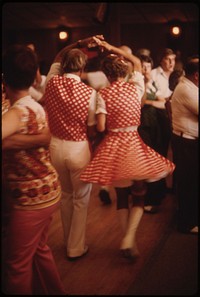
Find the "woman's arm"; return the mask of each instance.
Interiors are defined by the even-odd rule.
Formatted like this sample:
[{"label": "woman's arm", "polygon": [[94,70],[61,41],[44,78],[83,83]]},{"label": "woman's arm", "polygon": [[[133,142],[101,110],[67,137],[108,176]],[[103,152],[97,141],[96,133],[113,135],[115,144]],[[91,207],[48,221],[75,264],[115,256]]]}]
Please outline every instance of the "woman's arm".
[{"label": "woman's arm", "polygon": [[114,53],[122,56],[131,62],[134,66],[134,70],[140,72],[142,72],[142,68],[140,59],[134,55],[129,53],[125,51],[120,48],[114,46],[105,41],[101,41],[101,46],[110,52],[112,52]]},{"label": "woman's arm", "polygon": [[78,48],[82,48],[86,47],[90,48],[95,47],[101,44],[100,42],[104,40],[104,39],[103,35],[96,35],[82,40],[80,40],[72,44],[65,47],[59,51],[54,60],[54,63],[63,61],[62,60],[62,58],[65,53],[65,52],[69,50],[77,47]]},{"label": "woman's arm", "polygon": [[97,114],[97,129],[100,133],[101,132],[105,131],[106,127],[106,114],[102,113],[98,113],[100,114]]},{"label": "woman's arm", "polygon": [[16,133],[6,138],[2,141],[2,149],[24,149],[41,146],[45,145],[45,146],[49,145],[51,137],[51,135],[48,127],[44,127],[40,132],[40,134],[30,135],[25,135]]},{"label": "woman's arm", "polygon": [[[58,75],[62,75],[61,62],[65,53],[71,49],[76,48],[76,47],[80,48],[89,47],[87,48],[95,47],[101,44],[101,41],[105,39],[104,38],[103,35],[98,35],[81,40],[80,40],[70,45],[68,45],[59,51],[55,58],[53,63],[51,66],[46,78],[45,87],[46,87],[48,82],[53,76]],[[44,104],[45,98],[44,96],[40,101],[43,105]]]}]

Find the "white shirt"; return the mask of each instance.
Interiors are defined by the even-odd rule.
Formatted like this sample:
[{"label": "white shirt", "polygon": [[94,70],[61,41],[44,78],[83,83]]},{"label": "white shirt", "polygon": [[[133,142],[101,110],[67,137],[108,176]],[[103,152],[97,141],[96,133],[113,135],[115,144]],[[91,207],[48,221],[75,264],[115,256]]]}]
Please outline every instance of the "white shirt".
[{"label": "white shirt", "polygon": [[43,96],[45,89],[46,80],[46,76],[45,75],[41,75],[42,80],[41,81],[40,85],[36,86],[38,87],[32,86],[29,88],[29,93],[31,97],[37,101],[41,101],[40,100]]},{"label": "white shirt", "polygon": [[88,72],[86,73],[87,81],[90,86],[96,90],[98,90],[108,86],[109,84],[109,82],[105,74],[101,71],[96,71],[92,72]]},{"label": "white shirt", "polygon": [[166,75],[161,66],[157,66],[159,67],[153,69],[151,72],[151,76],[153,81],[155,81],[157,88],[158,86],[158,90],[156,94],[156,95],[163,98],[167,98],[171,96],[172,92],[169,88],[169,79]]},{"label": "white shirt", "polygon": [[179,82],[175,89],[171,99],[172,119],[172,123],[173,131],[182,132],[193,137],[198,138],[198,120],[199,110],[198,106],[199,96],[199,88],[191,81],[185,77],[182,77]]},{"label": "white shirt", "polygon": [[135,71],[134,70],[130,78],[128,78],[128,82],[132,82],[136,88],[138,95],[138,97],[141,103],[141,101],[145,91],[144,77],[141,72]]}]

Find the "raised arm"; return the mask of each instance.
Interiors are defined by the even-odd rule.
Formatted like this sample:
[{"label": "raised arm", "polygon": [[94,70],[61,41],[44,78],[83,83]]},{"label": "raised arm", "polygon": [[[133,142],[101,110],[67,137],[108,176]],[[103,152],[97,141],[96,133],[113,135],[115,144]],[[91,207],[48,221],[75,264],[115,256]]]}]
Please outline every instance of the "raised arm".
[{"label": "raised arm", "polygon": [[123,56],[124,58],[128,60],[134,65],[134,69],[135,71],[142,72],[142,68],[140,59],[134,55],[118,47],[116,47],[103,40],[102,39],[101,44],[102,48],[104,48],[110,52],[113,53]]},{"label": "raised arm", "polygon": [[[96,35],[82,40],[80,40],[72,44],[67,46],[60,50],[56,56],[52,65],[51,66],[46,78],[45,87],[50,79],[54,76],[57,75],[62,75],[61,62],[65,53],[71,49],[76,48],[82,48],[86,47],[90,48],[94,47],[99,46],[104,39],[103,35]],[[42,102],[42,104],[44,104],[45,98],[43,97],[40,102]]]},{"label": "raised arm", "polygon": [[95,47],[101,44],[101,40],[102,42],[104,39],[103,35],[94,35],[96,36],[89,37],[85,39],[80,40],[72,44],[67,46],[62,49],[61,50],[56,56],[54,60],[54,62],[61,62],[62,58],[66,51],[67,51],[73,48],[82,48],[86,47],[90,48]]}]

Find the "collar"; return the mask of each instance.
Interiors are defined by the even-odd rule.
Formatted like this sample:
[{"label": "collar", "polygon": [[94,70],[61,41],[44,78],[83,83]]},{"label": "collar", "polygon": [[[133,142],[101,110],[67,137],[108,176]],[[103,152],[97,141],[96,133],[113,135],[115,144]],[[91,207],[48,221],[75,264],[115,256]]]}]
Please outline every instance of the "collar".
[{"label": "collar", "polygon": [[72,78],[78,81],[79,83],[81,80],[81,78],[77,75],[70,73],[65,73],[64,76],[68,78]]},{"label": "collar", "polygon": [[163,69],[161,66],[158,66],[158,70],[160,74],[166,78],[168,78]]},{"label": "collar", "polygon": [[18,103],[20,103],[22,101],[23,102],[25,100],[35,100],[30,96],[32,95],[27,95],[25,96],[20,98],[13,103],[13,104]]},{"label": "collar", "polygon": [[162,67],[160,66],[158,66],[158,69],[159,73],[164,74],[164,71]]}]

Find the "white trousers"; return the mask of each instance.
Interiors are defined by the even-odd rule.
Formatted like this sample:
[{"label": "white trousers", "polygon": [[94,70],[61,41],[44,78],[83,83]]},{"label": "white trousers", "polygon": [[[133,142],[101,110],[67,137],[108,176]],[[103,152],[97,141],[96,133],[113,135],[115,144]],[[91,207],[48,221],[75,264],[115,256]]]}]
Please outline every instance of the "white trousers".
[{"label": "white trousers", "polygon": [[70,257],[74,257],[82,255],[85,250],[85,241],[86,225],[88,204],[92,187],[92,183],[86,183],[80,180],[80,175],[90,160],[91,156],[88,141],[75,142],[73,141],[67,141],[52,137],[50,144],[50,153],[52,162],[58,173],[61,184],[62,191],[61,204],[61,216],[63,227],[65,244],[67,249],[67,255]]}]

